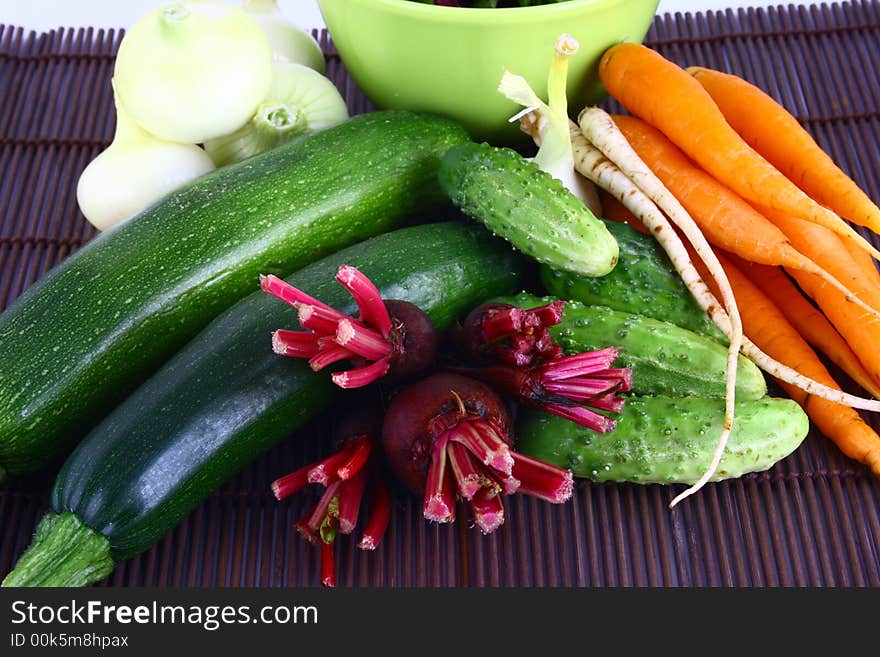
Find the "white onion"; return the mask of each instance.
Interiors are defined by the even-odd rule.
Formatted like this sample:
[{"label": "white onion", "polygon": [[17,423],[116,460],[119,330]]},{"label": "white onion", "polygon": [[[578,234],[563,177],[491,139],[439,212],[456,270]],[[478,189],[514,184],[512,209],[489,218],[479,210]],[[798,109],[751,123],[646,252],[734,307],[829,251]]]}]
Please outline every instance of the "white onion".
[{"label": "white onion", "polygon": [[269,40],[275,61],[286,61],[307,66],[321,73],[325,72],[326,62],[320,47],[313,37],[285,18],[282,14],[276,0],[243,0],[243,9],[256,20]]},{"label": "white onion", "polygon": [[268,41],[257,22],[244,11],[213,0],[184,0],[165,3],[139,20],[126,34],[121,43],[116,62],[114,75],[117,93],[131,117],[147,131],[167,141],[197,143],[233,132],[250,119],[269,88],[272,76],[272,55]]},{"label": "white onion", "polygon": [[79,179],[77,189],[77,201],[82,212],[95,227],[102,231],[129,219],[187,182],[214,169],[211,159],[202,149],[194,145],[163,141],[145,132],[127,116],[117,100],[117,123],[114,141],[86,167]]}]

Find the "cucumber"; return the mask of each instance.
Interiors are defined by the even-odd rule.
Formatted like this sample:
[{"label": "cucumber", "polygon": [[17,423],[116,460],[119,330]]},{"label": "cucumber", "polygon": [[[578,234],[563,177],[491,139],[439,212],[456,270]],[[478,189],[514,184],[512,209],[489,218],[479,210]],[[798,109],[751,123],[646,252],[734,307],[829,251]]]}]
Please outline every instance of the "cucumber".
[{"label": "cucumber", "polygon": [[259,272],[286,275],[325,254],[399,225],[405,216],[444,202],[436,180],[440,158],[451,145],[469,139],[461,127],[442,118],[405,112],[383,112],[359,116],[345,123],[200,178],[114,230],[100,236],[48,273],[0,317],[0,470],[12,475],[32,471],[59,456],[105,413],[219,313],[256,288]]},{"label": "cucumber", "polygon": [[[104,578],[116,562],[138,554],[156,542],[205,497],[263,451],[286,436],[342,394],[326,372],[314,373],[304,360],[274,355],[269,340],[273,328],[298,328],[295,310],[264,293],[257,291],[220,316],[89,433],[65,462],[53,487],[50,512],[33,545],[5,581],[4,585],[83,585]],[[333,277],[341,263],[355,265],[374,281],[385,299],[397,298],[419,304],[441,331],[488,296],[515,289],[524,264],[517,255],[479,227],[454,222],[413,227],[379,236],[312,264],[289,278],[289,282],[344,312],[358,312],[351,298]]]},{"label": "cucumber", "polygon": [[[717,341],[666,322],[601,306],[589,306],[576,302],[567,302],[561,323],[551,329],[555,339],[568,353],[580,353],[610,346],[621,346],[621,354],[616,365],[633,368],[633,392],[637,395],[666,395],[676,397],[697,396],[724,400],[727,348]],[[763,372],[752,362],[740,354],[737,367],[736,398],[744,400],[756,400],[768,394]],[[548,303],[556,298],[521,294],[496,300],[527,308],[534,307]]]},{"label": "cucumber", "polygon": [[556,268],[587,276],[603,276],[613,269],[618,258],[618,247],[612,235],[582,202],[565,188],[562,183],[511,149],[468,142],[451,148],[441,162],[439,177],[440,185],[455,205],[469,216],[485,224],[492,232],[505,238],[515,247],[538,261]]},{"label": "cucumber", "polygon": [[639,232],[624,223],[602,220],[619,245],[620,255],[618,265],[607,275],[600,278],[581,277],[552,267],[541,266],[540,277],[547,291],[552,295],[563,299],[579,301],[588,305],[602,305],[617,310],[643,315],[675,324],[691,331],[712,337],[726,343],[726,338],[694,300],[663,250],[653,237]]},{"label": "cucumber", "polygon": [[[524,412],[517,428],[517,449],[529,455],[572,470],[575,476],[594,480],[642,483],[695,483],[708,467],[723,425],[724,401],[695,398],[656,397],[628,398],[615,431],[602,435],[557,416],[535,411]],[[738,477],[746,473],[765,470],[794,451],[807,435],[809,424],[807,416],[798,404],[788,399],[766,397],[759,400],[737,402],[732,433],[713,481]]]}]

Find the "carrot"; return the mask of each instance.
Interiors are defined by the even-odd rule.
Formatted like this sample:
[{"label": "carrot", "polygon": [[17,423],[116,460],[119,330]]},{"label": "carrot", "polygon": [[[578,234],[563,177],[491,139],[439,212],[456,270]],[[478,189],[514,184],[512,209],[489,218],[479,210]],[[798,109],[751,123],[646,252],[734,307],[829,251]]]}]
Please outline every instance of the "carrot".
[{"label": "carrot", "polygon": [[[759,347],[773,357],[834,389],[839,387],[817,356],[777,306],[734,265],[732,261],[719,254],[719,258],[734,289],[742,314],[745,332]],[[862,419],[856,411],[851,408],[809,395],[798,387],[779,381],[780,384],[793,399],[802,406],[811,420],[824,435],[835,443],[841,451],[849,457],[869,466],[875,474],[880,475],[880,437]]]},{"label": "carrot", "polygon": [[861,298],[872,304],[877,304],[880,308],[880,288],[874,283],[873,278],[865,274],[863,268],[852,256],[850,252],[836,235],[822,227],[768,208],[762,208],[762,212],[787,236],[798,250],[830,272]]},{"label": "carrot", "polygon": [[880,209],[854,181],[842,171],[801,125],[784,107],[758,87],[737,76],[701,67],[690,67],[686,70],[700,83],[713,99],[729,124],[744,140],[814,200],[828,207],[840,216],[880,233]]},{"label": "carrot", "polygon": [[868,280],[880,289],[880,275],[873,259],[869,254],[848,240],[841,240],[847,250],[862,270]]},{"label": "carrot", "polygon": [[[733,334],[730,318],[694,266],[688,251],[670,222],[649,198],[600,151],[588,142],[577,125],[572,122],[570,126],[570,137],[576,170],[617,199],[648,229],[664,250],[692,296],[729,340]],[[770,357],[747,338],[743,338],[742,352],[764,371],[781,380],[798,387],[810,395],[859,409],[880,412],[880,401],[858,397],[815,381]],[[540,117],[521,118],[523,130],[537,141],[545,123]]]},{"label": "carrot", "polygon": [[715,103],[699,82],[684,70],[647,47],[634,43],[621,43],[607,49],[600,59],[599,72],[604,88],[630,111],[661,131],[711,175],[748,201],[763,204],[824,226],[857,243],[874,257],[880,259],[880,252],[837,215],[814,201],[747,144],[726,121]]},{"label": "carrot", "polygon": [[[694,219],[712,244],[752,262],[789,267],[813,274],[825,280],[866,310],[880,317],[880,298],[872,306],[865,297],[858,294],[793,246],[786,234],[741,198],[690,161],[687,156],[657,129],[634,117],[617,115],[613,117],[615,123],[644,162],[681,203]],[[835,234],[830,236],[839,242]],[[824,230],[814,224],[808,225]]]},{"label": "carrot", "polygon": [[780,268],[746,262],[731,254],[730,258],[738,269],[773,302],[799,334],[813,347],[821,351],[865,390],[876,398],[880,398],[880,380],[873,378],[843,338],[823,314],[807,300]]}]

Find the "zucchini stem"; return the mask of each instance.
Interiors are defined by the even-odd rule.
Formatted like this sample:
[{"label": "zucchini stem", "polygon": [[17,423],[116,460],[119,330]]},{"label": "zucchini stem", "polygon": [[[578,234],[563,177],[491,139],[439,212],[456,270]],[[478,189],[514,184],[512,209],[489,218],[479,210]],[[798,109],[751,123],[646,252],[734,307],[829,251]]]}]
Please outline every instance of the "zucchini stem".
[{"label": "zucchini stem", "polygon": [[49,513],[41,521],[36,530],[34,540],[2,583],[2,587],[80,587],[90,585],[107,577],[116,565],[110,555],[110,541],[106,537],[87,526],[78,516],[68,512],[63,514]]}]

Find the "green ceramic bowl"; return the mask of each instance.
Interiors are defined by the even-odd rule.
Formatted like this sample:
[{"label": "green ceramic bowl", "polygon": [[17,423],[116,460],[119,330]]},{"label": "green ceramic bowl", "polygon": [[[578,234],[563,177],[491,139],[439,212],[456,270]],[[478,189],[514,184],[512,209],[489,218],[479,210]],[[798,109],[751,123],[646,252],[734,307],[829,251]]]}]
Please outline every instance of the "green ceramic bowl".
[{"label": "green ceramic bowl", "polygon": [[500,9],[473,9],[430,5],[406,0],[318,0],[331,37],[355,82],[378,107],[436,112],[458,119],[476,138],[509,144],[520,139],[520,132],[506,120],[520,109],[495,90],[504,69],[523,75],[542,98],[546,98],[546,80],[556,37],[569,32],[580,42],[580,51],[570,60],[569,87],[570,112],[574,114],[586,104],[599,102],[605,95],[597,76],[598,59],[607,47],[621,41],[642,42],[656,11],[658,0],[572,0],[549,5]]}]

